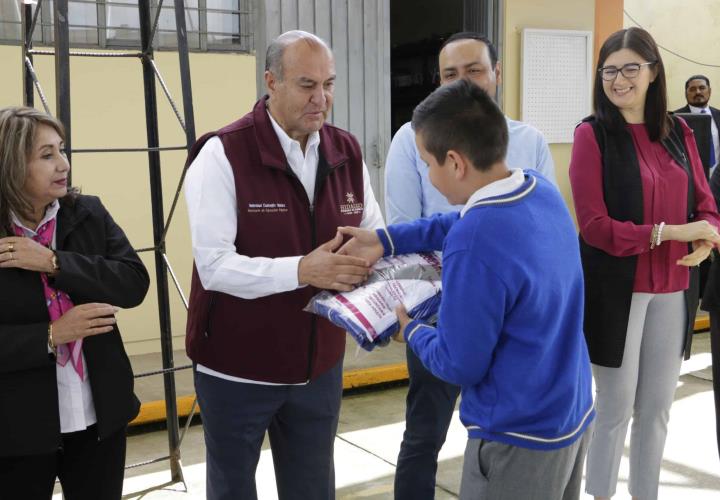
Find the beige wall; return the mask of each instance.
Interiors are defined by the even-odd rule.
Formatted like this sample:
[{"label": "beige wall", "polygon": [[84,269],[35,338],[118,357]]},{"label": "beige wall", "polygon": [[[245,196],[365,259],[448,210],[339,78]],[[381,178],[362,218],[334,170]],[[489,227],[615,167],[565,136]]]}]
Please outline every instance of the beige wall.
[{"label": "beige wall", "polygon": [[[658,44],[680,55],[702,63],[720,65],[720,53],[717,49],[718,45],[718,28],[720,24],[720,0],[692,0],[692,2],[678,2],[674,0],[624,0],[624,7],[627,14],[651,33]],[[710,80],[711,86],[716,88],[715,95],[711,97],[710,104],[720,109],[720,67],[707,67],[689,61],[661,49],[661,53],[666,69],[668,92],[668,108],[673,110],[685,105],[684,84],[688,77],[695,74],[705,74]],[[625,14],[624,21],[625,27],[638,26]]]},{"label": "beige wall", "polygon": [[[504,0],[505,18],[504,51],[502,63],[503,77],[503,105],[505,113],[511,118],[521,119],[521,84],[520,80],[521,70],[521,33],[524,28],[586,30],[592,31],[594,27],[594,18],[595,0],[554,0],[546,2],[540,2],[533,0]],[[555,164],[556,175],[559,187],[568,205],[572,207],[572,203],[568,177],[568,167],[570,158],[571,144],[551,144],[550,148]]]},{"label": "beige wall", "polygon": [[[146,145],[143,88],[141,66],[137,59],[72,58],[71,63],[72,148],[123,147],[142,147]],[[87,194],[99,195],[136,248],[152,247],[152,233],[147,155],[139,153],[76,154],[73,159],[73,183]],[[235,54],[191,54],[190,60],[197,134],[220,127],[247,112],[255,100],[255,57]],[[118,318],[129,354],[160,351],[156,288],[152,286],[143,305],[135,309],[121,312]],[[192,262],[186,210],[182,197],[167,238],[168,257],[185,291],[188,295]],[[0,45],[0,67],[4,68],[0,84],[0,107],[22,104],[21,52],[19,48]],[[161,154],[165,212],[167,217],[186,156],[181,151]],[[158,85],[160,141],[163,146],[184,144],[184,135],[167,100]],[[177,53],[161,52],[156,54],[156,62],[181,110],[182,104]],[[183,348],[186,315],[181,301],[171,283],[172,330],[176,348]],[[53,113],[55,109],[53,58],[36,56],[36,68]],[[154,259],[152,253],[143,253],[142,257],[154,281]],[[36,95],[36,107],[43,107]]]},{"label": "beige wall", "polygon": [[[143,88],[140,63],[133,59],[72,58],[71,63],[73,148],[109,147],[139,147],[145,144]],[[152,246],[148,171],[146,154],[121,154],[76,154],[73,160],[73,182],[86,193],[99,195],[136,248]],[[219,127],[245,113],[255,100],[255,60],[252,56],[233,54],[190,54],[197,134]],[[593,30],[595,4],[593,0],[553,0],[551,4],[529,0],[506,0],[503,69],[503,103],[506,113],[513,118],[520,118],[520,33],[523,28]],[[121,312],[119,318],[128,352],[134,354],[159,351],[156,289],[152,287],[144,304],[137,309]],[[185,207],[182,198],[168,236],[168,256],[187,294],[192,260]],[[0,84],[0,107],[22,103],[20,48],[0,45],[0,66],[4,69]],[[178,152],[162,153],[165,210],[167,215],[182,170],[184,155]],[[169,105],[158,87],[161,145],[181,145],[184,137]],[[161,52],[156,55],[157,63],[179,105],[181,100],[177,54],[170,52]],[[570,151],[570,144],[551,145],[559,184],[567,201],[571,205],[567,174]],[[176,348],[182,348],[185,322],[185,309],[171,284],[172,322]],[[54,75],[52,58],[37,56],[36,61],[37,71],[54,113]],[[144,253],[143,258],[154,280],[154,259],[150,253]],[[36,96],[36,107],[42,106]]]}]

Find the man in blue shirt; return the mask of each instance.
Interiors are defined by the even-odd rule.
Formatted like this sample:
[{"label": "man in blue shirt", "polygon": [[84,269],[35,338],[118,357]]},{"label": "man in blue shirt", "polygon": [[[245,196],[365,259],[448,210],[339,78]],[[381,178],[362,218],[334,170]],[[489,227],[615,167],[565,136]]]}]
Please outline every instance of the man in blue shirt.
[{"label": "man in blue shirt", "polygon": [[[444,442],[460,389],[437,378],[425,368],[415,354],[408,347],[407,360],[410,382],[406,405],[406,427],[398,459],[395,481],[395,500],[421,500],[434,498],[438,454]],[[463,205],[452,205],[430,182],[427,165],[420,157],[415,141],[415,134],[409,122],[399,128],[392,141],[386,163],[385,183],[386,193],[385,197],[387,224],[411,221],[437,213],[458,212]],[[439,56],[440,84],[444,85],[465,77],[493,96],[497,94],[497,85],[501,82],[501,72],[495,47],[485,36],[470,32],[462,32],[450,36],[441,48]],[[535,169],[555,184],[554,166],[547,144],[541,133],[530,125],[506,118],[509,134],[509,142],[506,159],[507,165],[512,168]]]}]

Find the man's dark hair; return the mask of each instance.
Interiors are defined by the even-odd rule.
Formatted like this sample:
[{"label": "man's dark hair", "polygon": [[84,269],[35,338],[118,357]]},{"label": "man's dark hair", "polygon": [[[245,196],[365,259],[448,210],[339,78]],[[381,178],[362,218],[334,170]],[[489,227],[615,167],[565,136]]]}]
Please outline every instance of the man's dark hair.
[{"label": "man's dark hair", "polygon": [[593,105],[597,119],[611,130],[618,131],[625,127],[626,122],[619,110],[609,99],[605,93],[600,70],[607,59],[611,54],[622,49],[630,49],[636,53],[645,60],[653,64],[648,67],[656,70],[657,75],[654,81],[649,84],[645,101],[644,119],[649,138],[654,142],[666,138],[670,131],[671,124],[667,114],[667,101],[666,80],[663,62],[657,46],[651,35],[641,28],[632,27],[614,32],[603,44],[599,54],[595,76],[593,95]]},{"label": "man's dark hair", "polygon": [[412,128],[420,136],[425,148],[440,164],[444,163],[449,150],[454,150],[466,156],[477,170],[484,171],[489,170],[491,166],[505,158],[508,142],[508,130],[505,117],[492,98],[480,87],[466,79],[461,79],[438,88],[425,99],[415,108],[412,118]]},{"label": "man's dark hair", "polygon": [[687,79],[685,83],[685,90],[687,91],[689,84],[692,80],[700,79],[705,81],[707,86],[710,87],[710,83],[708,77],[704,75],[694,75]]},{"label": "man's dark hair", "polygon": [[476,40],[485,44],[488,48],[493,70],[498,62],[498,55],[497,50],[487,36],[477,32],[466,31],[456,33],[447,38],[443,43],[440,49],[440,53],[448,44],[462,40]]}]

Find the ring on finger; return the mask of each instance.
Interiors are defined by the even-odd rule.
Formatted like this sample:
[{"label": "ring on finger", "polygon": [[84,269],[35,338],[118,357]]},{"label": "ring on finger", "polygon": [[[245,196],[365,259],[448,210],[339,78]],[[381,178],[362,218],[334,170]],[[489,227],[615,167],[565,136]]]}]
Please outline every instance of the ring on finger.
[{"label": "ring on finger", "polygon": [[10,243],[7,248],[7,252],[8,252],[12,254],[14,251],[14,244],[12,243]]}]

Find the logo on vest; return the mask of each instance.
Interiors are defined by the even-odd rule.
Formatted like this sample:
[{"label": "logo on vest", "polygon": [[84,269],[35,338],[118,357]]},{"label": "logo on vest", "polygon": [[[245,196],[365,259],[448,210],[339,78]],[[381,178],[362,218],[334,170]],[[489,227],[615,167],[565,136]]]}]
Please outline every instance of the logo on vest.
[{"label": "logo on vest", "polygon": [[355,195],[351,192],[347,192],[345,195],[347,204],[340,204],[340,212],[344,215],[353,215],[362,214],[364,207],[363,203],[356,202]]},{"label": "logo on vest", "polygon": [[248,203],[247,213],[283,213],[288,211],[287,205],[285,203],[275,202],[262,202],[258,203]]}]

